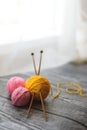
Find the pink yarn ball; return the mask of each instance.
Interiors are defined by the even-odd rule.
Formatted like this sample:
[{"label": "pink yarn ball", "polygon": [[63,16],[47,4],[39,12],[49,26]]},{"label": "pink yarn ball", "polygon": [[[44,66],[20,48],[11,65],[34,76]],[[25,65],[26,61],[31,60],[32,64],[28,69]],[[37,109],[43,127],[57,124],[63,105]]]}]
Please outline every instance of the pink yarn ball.
[{"label": "pink yarn ball", "polygon": [[13,105],[18,106],[24,106],[28,104],[30,100],[31,95],[29,91],[27,89],[20,86],[21,87],[16,88],[12,94],[11,98],[12,102]]},{"label": "pink yarn ball", "polygon": [[17,76],[10,78],[7,83],[7,90],[9,95],[11,95],[14,90],[20,86],[24,86],[25,83],[23,78],[19,77],[15,77]]}]

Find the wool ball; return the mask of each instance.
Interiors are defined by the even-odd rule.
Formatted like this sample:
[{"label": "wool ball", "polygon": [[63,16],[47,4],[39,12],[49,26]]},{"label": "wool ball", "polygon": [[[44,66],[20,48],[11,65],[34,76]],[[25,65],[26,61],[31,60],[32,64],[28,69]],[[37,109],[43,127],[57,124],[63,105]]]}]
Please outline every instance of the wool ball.
[{"label": "wool ball", "polygon": [[8,93],[10,96],[14,90],[20,86],[24,86],[25,83],[23,78],[15,76],[15,77],[10,78],[7,83],[7,87],[6,85]]},{"label": "wool ball", "polygon": [[30,100],[31,95],[29,91],[27,89],[20,86],[21,87],[16,88],[12,94],[11,98],[12,102],[13,105],[18,106],[24,106],[28,104]]},{"label": "wool ball", "polygon": [[40,100],[40,92],[41,94],[43,99],[44,99],[48,96],[50,89],[50,84],[48,80],[46,78],[39,75],[34,75],[36,76],[33,76],[27,79],[25,83],[25,88],[26,88],[33,94],[34,92],[34,99]]}]

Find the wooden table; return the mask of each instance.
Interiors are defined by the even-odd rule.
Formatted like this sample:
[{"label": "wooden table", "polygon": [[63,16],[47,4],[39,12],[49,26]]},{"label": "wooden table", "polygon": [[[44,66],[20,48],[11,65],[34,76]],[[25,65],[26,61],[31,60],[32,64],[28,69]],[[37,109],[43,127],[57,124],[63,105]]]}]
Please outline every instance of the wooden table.
[{"label": "wooden table", "polygon": [[[40,103],[33,103],[29,118],[26,118],[26,112],[28,108],[28,106],[24,107],[16,107],[12,105],[9,97],[6,90],[6,83],[8,79],[15,75],[12,75],[8,76],[0,77],[0,130],[87,130],[87,97],[82,97],[79,95],[70,95],[65,92],[66,85],[61,87],[61,92],[60,96],[57,99],[53,100],[49,95],[48,97],[45,101],[47,116],[47,122],[44,120],[42,111]],[[42,72],[41,74],[47,78],[49,80],[54,91],[55,94],[56,90],[56,84],[61,81],[72,81],[78,83],[83,87],[85,93],[86,91],[87,93],[87,65],[78,65],[80,66],[70,64],[66,64],[66,65],[61,67],[47,70],[43,71]],[[25,79],[32,75],[32,73],[28,73],[30,72],[23,74],[15,74],[24,78]]]}]

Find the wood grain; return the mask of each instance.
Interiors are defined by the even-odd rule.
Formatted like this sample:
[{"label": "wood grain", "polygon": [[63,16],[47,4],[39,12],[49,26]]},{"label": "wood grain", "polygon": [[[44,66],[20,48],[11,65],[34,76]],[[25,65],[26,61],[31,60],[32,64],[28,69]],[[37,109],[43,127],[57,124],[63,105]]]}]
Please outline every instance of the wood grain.
[{"label": "wood grain", "polygon": [[[18,129],[25,130],[87,130],[87,97],[82,97],[79,95],[70,95],[65,92],[66,85],[61,87],[61,92],[60,97],[54,100],[49,95],[45,101],[47,116],[47,121],[48,122],[44,121],[43,114],[40,102],[34,102],[30,114],[29,118],[25,117],[27,116],[27,112],[28,106],[24,107],[16,107],[12,105],[10,98],[7,93],[6,88],[6,84],[9,78],[13,76],[20,76],[24,78],[25,79],[31,76],[34,73],[29,72],[22,74],[7,75],[9,76],[0,77],[0,130],[20,130]],[[55,68],[47,70],[42,71],[41,75],[48,77],[46,78],[50,81],[54,94],[56,91],[56,86],[57,82],[66,81],[72,81],[78,83],[83,87],[85,93],[86,91],[87,93],[87,78],[86,80],[87,72],[87,65],[81,65],[77,66],[70,64],[66,64],[66,65],[59,68]]]}]

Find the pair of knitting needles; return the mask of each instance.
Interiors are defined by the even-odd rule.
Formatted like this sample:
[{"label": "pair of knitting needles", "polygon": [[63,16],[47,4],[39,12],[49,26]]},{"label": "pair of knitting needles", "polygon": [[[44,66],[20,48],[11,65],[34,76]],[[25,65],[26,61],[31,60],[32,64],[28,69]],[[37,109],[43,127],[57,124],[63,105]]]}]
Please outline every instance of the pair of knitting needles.
[{"label": "pair of knitting needles", "polygon": [[[31,53],[31,55],[33,60],[34,70],[36,75],[40,75],[41,65],[42,60],[42,56],[43,50],[41,50],[40,53],[40,59],[39,64],[38,73],[37,71],[35,62],[34,53]],[[46,121],[46,113],[43,97],[42,99],[41,91],[40,93],[40,98],[43,112],[43,114]],[[34,98],[34,93],[33,93],[30,104],[28,110],[28,114],[29,114],[31,109]]]},{"label": "pair of knitting needles", "polygon": [[41,50],[40,53],[40,60],[39,65],[38,72],[37,72],[35,60],[34,55],[34,53],[31,53],[33,61],[34,68],[35,72],[36,75],[40,75],[41,65],[42,60],[42,56],[43,50]]}]

